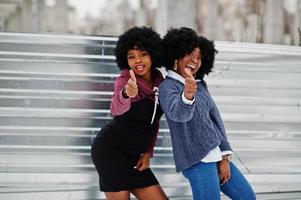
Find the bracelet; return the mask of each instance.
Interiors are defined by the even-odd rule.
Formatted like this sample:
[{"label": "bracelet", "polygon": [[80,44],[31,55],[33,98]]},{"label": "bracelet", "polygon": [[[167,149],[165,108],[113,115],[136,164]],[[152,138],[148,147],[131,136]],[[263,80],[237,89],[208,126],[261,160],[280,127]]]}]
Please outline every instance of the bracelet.
[{"label": "bracelet", "polygon": [[226,160],[230,162],[231,160],[231,155],[229,154],[230,155],[225,155],[221,157],[223,158],[221,159]]},{"label": "bracelet", "polygon": [[122,91],[122,96],[126,99],[128,99],[130,97],[126,94],[125,89],[124,87]]}]

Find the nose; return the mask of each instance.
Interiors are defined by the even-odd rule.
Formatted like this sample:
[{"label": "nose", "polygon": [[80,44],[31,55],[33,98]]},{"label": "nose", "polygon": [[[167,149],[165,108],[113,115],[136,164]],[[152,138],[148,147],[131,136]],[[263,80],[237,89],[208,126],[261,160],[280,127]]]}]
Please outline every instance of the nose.
[{"label": "nose", "polygon": [[192,62],[197,63],[197,59],[198,61],[197,56],[197,55],[192,54],[191,57]]},{"label": "nose", "polygon": [[137,63],[141,62],[141,59],[138,55],[135,60],[136,64]]},{"label": "nose", "polygon": [[193,62],[196,63],[197,61],[197,57],[196,59],[197,55],[196,55],[192,52],[190,55]]}]

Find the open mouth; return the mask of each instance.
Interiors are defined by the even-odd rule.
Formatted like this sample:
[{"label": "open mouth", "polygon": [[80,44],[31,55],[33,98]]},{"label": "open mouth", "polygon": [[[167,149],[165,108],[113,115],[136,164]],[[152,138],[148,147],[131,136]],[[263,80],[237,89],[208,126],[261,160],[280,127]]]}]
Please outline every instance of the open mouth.
[{"label": "open mouth", "polygon": [[138,72],[142,72],[144,69],[144,65],[137,65],[139,66],[135,66],[135,68]]},{"label": "open mouth", "polygon": [[192,72],[195,68],[195,66],[191,64],[187,64],[189,65],[186,65],[186,68]]}]

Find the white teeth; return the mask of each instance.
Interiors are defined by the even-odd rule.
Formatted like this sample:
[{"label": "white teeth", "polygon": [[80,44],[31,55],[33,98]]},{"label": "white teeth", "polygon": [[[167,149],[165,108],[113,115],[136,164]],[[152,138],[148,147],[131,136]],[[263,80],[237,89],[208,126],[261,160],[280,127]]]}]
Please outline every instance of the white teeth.
[{"label": "white teeth", "polygon": [[140,65],[142,66],[136,66],[136,69],[140,71],[143,70],[144,66]]},{"label": "white teeth", "polygon": [[195,66],[190,64],[187,65],[187,66],[193,69],[195,68]]}]

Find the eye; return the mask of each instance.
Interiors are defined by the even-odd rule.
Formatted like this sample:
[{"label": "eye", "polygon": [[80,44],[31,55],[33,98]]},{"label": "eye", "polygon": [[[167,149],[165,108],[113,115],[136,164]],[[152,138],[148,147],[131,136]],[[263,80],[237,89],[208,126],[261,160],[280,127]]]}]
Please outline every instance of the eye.
[{"label": "eye", "polygon": [[136,58],[132,55],[129,55],[128,54],[127,59],[131,60],[129,59],[133,59]]},{"label": "eye", "polygon": [[141,55],[141,56],[145,57],[143,56],[146,56],[150,54],[147,52],[142,52]]}]

